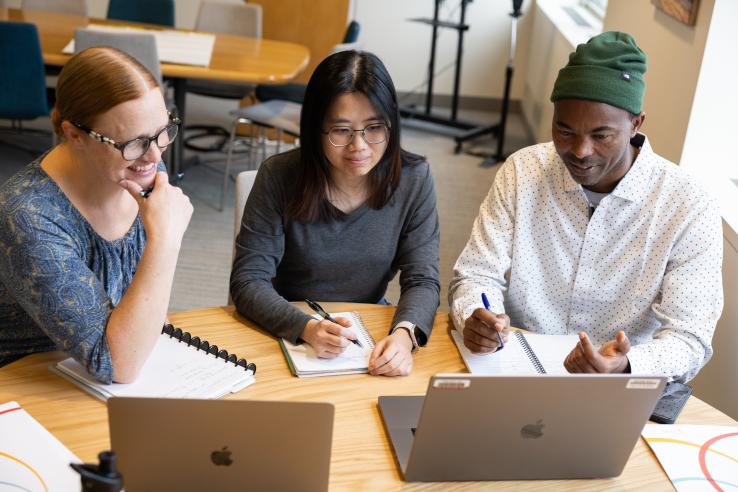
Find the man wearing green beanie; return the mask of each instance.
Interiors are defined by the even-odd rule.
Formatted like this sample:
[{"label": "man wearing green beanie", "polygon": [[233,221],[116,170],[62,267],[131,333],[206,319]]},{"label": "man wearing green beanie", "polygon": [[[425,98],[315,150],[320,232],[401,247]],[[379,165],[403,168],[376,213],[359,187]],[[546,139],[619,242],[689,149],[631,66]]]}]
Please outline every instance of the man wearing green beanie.
[{"label": "man wearing green beanie", "polygon": [[[501,167],[473,225],[472,235],[456,264],[449,297],[454,325],[463,335],[464,345],[474,352],[489,353],[499,349],[499,333],[504,341],[510,324],[539,333],[555,335],[576,334],[569,353],[560,355],[568,372],[660,374],[677,381],[689,381],[712,356],[711,339],[723,306],[721,274],[722,258],[722,231],[718,205],[680,168],[655,153],[645,135],[639,132],[645,118],[643,106],[647,57],[628,33],[605,32],[578,46],[559,73],[550,98],[555,105],[552,126],[553,141],[525,148],[511,155]],[[482,292],[491,299],[489,310],[479,306]]]}]

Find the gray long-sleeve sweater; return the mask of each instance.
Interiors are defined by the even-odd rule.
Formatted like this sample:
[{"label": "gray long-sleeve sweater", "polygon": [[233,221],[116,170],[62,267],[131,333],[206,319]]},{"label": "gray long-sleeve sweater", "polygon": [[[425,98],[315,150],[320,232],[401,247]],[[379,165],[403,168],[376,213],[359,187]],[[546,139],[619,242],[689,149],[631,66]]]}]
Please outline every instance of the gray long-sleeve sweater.
[{"label": "gray long-sleeve sweater", "polygon": [[230,292],[238,311],[256,322],[270,333],[296,343],[310,316],[291,305],[288,301],[312,300],[376,303],[383,299],[389,281],[400,271],[401,296],[391,327],[401,321],[409,321],[417,325],[427,337],[418,343],[424,344],[432,329],[435,312],[439,303],[439,229],[433,180],[428,163],[403,166],[400,184],[387,205],[377,211],[365,204],[355,211],[330,222],[308,223],[286,218],[285,213],[289,184],[296,174],[301,150],[296,149],[272,157],[262,164],[246,204],[239,234],[236,239],[236,251],[230,282]]}]

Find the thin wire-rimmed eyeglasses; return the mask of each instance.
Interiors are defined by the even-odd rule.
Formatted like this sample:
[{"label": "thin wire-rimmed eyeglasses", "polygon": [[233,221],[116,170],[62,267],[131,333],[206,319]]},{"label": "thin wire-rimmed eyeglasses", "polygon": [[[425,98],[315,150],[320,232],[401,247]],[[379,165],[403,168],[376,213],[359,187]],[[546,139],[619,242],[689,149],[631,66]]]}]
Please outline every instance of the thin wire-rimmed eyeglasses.
[{"label": "thin wire-rimmed eyeglasses", "polygon": [[347,126],[335,126],[330,128],[327,132],[323,131],[322,133],[328,135],[329,142],[336,147],[345,147],[351,143],[356,133],[360,133],[363,139],[369,144],[379,144],[387,141],[388,131],[388,127],[383,123],[375,123],[368,125],[362,129],[353,129]]},{"label": "thin wire-rimmed eyeglasses", "polygon": [[152,142],[155,142],[159,149],[164,150],[176,138],[181,120],[177,117],[169,114],[170,123],[165,127],[151,137],[140,137],[124,142],[119,143],[83,125],[73,122],[73,125],[100,142],[108,144],[120,151],[124,160],[131,161],[138,159],[147,152]]}]

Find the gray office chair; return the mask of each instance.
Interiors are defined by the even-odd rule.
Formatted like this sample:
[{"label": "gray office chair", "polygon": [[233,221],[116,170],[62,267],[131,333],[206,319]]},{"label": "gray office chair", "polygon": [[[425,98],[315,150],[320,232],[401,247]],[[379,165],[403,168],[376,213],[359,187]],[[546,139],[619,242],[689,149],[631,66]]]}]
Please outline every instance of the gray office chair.
[{"label": "gray office chair", "polygon": [[[195,29],[199,31],[230,34],[260,39],[262,35],[262,5],[245,3],[233,4],[207,1],[201,3],[196,22]],[[255,84],[232,83],[201,80],[190,80],[187,84],[187,92],[203,96],[234,100],[238,101],[252,94],[255,88]],[[186,146],[193,150],[204,152],[216,150],[221,151],[226,142],[228,131],[222,127],[209,125],[192,125],[184,129],[190,133],[184,140]],[[197,140],[204,138],[211,140],[213,135],[221,137],[215,145],[203,146],[196,144]]]},{"label": "gray office chair", "polygon": [[262,154],[262,162],[266,157],[266,132],[269,127],[277,130],[276,153],[280,152],[282,139],[284,134],[299,138],[300,130],[300,116],[302,105],[294,102],[277,100],[273,100],[245,107],[229,112],[234,119],[231,127],[224,178],[221,194],[220,210],[223,210],[225,196],[228,184],[233,151],[236,144],[242,141],[241,137],[237,140],[236,131],[239,124],[251,124],[251,134],[248,138],[250,146],[250,163],[254,164],[255,150],[260,143]]},{"label": "gray office chair", "polygon": [[152,73],[157,80],[161,83],[162,79],[161,71],[155,35],[148,33],[114,33],[97,31],[90,29],[77,29],[75,32],[75,54],[94,46],[108,46],[116,48],[130,55],[137,60]]},{"label": "gray office chair", "polygon": [[[236,178],[235,193],[234,216],[234,228],[232,254],[232,259],[235,258],[235,240],[240,230],[245,205],[254,183],[257,174],[257,170],[248,170],[238,174]],[[228,305],[232,305],[233,303],[229,293],[227,301]]]},{"label": "gray office chair", "polygon": [[248,170],[240,173],[236,176],[234,214],[234,244],[237,234],[239,233],[245,206],[249,195],[253,186],[258,170]]},{"label": "gray office chair", "polygon": [[26,10],[38,10],[54,12],[73,15],[88,16],[87,5],[86,0],[22,0],[21,5],[21,9]]}]

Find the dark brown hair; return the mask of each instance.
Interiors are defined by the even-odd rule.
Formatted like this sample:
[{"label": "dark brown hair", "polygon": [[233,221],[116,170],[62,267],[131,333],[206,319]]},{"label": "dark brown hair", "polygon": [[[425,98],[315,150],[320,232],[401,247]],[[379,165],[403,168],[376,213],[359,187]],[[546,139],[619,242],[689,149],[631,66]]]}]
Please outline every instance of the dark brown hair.
[{"label": "dark brown hair", "polygon": [[92,128],[97,117],[117,105],[141,97],[149,90],[160,85],[151,73],[135,59],[123,52],[111,47],[91,47],[72,57],[65,65],[58,78],[56,89],[56,102],[51,115],[52,125],[56,134],[62,137],[61,123],[65,120]]},{"label": "dark brown hair", "polygon": [[403,165],[413,165],[423,161],[423,157],[404,150],[400,147],[400,123],[396,92],[389,74],[380,59],[374,54],[351,50],[336,53],[323,60],[316,68],[308,83],[302,108],[300,124],[301,158],[296,180],[286,206],[286,217],[308,222],[322,222],[342,216],[341,212],[329,203],[327,189],[331,182],[330,165],[323,151],[323,127],[325,116],[335,98],[342,94],[358,92],[367,97],[388,127],[389,135],[387,148],[377,165],[369,172],[369,207],[379,209],[386,205],[399,185]]}]

